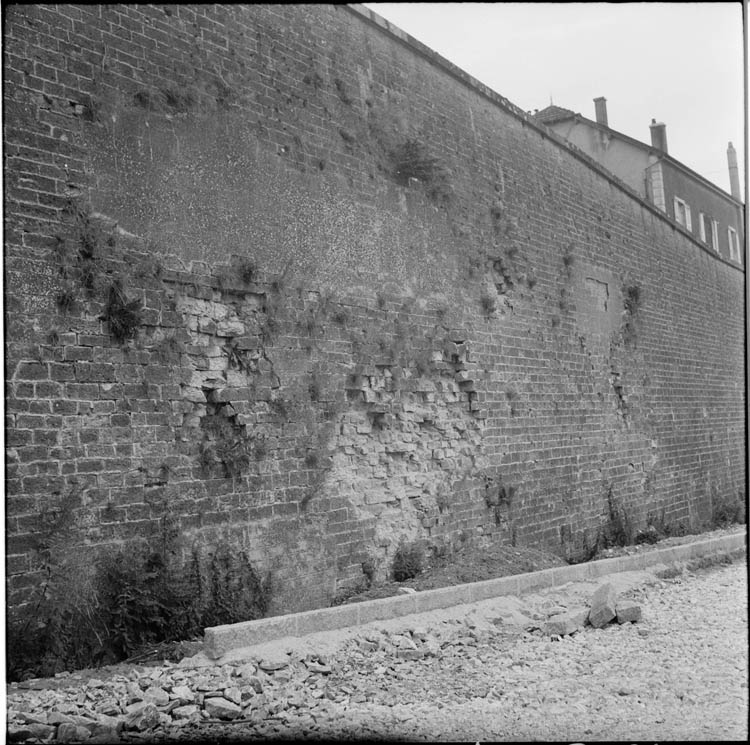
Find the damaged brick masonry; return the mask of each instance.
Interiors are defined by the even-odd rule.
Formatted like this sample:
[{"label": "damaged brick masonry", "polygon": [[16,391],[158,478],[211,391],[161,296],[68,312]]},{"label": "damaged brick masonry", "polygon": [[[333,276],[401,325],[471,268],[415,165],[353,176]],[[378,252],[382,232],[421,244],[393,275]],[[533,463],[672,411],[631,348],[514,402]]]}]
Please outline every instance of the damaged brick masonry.
[{"label": "damaged brick masonry", "polygon": [[738,501],[744,488],[743,269],[707,252],[631,191],[503,99],[359,6],[83,5],[9,5],[4,28],[5,177],[6,540],[8,605],[22,609],[51,575],[49,555],[89,556],[134,542],[158,541],[166,523],[175,528],[177,558],[224,545],[245,556],[269,581],[269,614],[323,607],[348,590],[388,575],[400,545],[443,556],[466,541],[549,547],[572,561],[584,559],[604,531],[642,529],[654,513],[670,524],[698,528],[721,505]]}]

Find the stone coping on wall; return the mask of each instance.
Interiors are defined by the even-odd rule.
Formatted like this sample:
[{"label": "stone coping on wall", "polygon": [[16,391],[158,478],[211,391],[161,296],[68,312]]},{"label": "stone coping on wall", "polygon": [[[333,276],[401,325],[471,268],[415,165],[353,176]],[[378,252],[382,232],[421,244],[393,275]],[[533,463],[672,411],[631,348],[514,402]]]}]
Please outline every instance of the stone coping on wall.
[{"label": "stone coping on wall", "polygon": [[[716,260],[744,273],[744,264],[740,265],[724,258],[702,243],[687,229],[643,197],[630,186],[581,149],[551,129],[536,121],[522,109],[481,82],[418,40],[362,4],[352,3],[341,6],[392,37],[443,70],[499,107],[506,111],[539,134],[567,151],[605,178],[616,187],[638,202],[661,220],[666,222],[704,252]],[[684,168],[688,168],[671,156],[670,161]],[[740,206],[744,218],[744,205],[740,202]]]},{"label": "stone coping on wall", "polygon": [[206,628],[204,638],[204,652],[210,659],[216,659],[232,650],[264,643],[285,637],[299,637],[314,633],[359,626],[365,624],[497,597],[522,594],[571,582],[585,581],[610,574],[641,569],[661,564],[667,565],[699,558],[731,554],[746,548],[747,537],[745,529],[739,532],[634,554],[470,583],[274,617]]}]

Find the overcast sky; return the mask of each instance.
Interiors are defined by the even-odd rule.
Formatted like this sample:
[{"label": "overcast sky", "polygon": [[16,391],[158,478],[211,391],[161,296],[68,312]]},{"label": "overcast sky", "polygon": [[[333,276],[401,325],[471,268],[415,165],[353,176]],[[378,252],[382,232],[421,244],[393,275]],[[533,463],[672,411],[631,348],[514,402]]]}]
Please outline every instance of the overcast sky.
[{"label": "overcast sky", "polygon": [[593,98],[603,95],[607,100],[609,127],[649,144],[651,119],[666,123],[669,154],[729,192],[726,148],[731,140],[738,152],[742,192],[744,196],[744,108],[742,3],[508,3],[365,3],[368,7],[526,111],[545,108],[551,102],[595,120]]}]

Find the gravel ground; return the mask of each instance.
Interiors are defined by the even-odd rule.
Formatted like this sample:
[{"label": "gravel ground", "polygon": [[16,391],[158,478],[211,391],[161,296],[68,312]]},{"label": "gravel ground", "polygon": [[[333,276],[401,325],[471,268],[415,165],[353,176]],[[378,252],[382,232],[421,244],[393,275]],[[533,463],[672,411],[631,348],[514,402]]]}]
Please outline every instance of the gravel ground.
[{"label": "gravel ground", "polygon": [[[127,707],[154,691],[163,697],[155,723],[120,731],[118,739],[126,741],[255,741],[265,739],[405,739],[415,741],[546,740],[747,740],[748,688],[747,563],[741,561],[660,580],[653,572],[626,572],[590,583],[575,583],[519,598],[501,598],[299,639],[288,639],[238,651],[213,663],[200,654],[177,665],[120,668],[105,680],[81,681],[72,676],[57,681],[66,687],[53,690],[42,681],[8,689],[10,732],[18,731],[21,720],[54,723],[55,712],[91,716],[125,718]],[[549,637],[536,630],[550,614],[586,604],[599,583],[613,581],[622,597],[638,601],[644,614],[641,622],[595,629],[589,626],[568,637]],[[223,694],[242,708],[241,718],[225,724],[206,712],[205,699]],[[112,730],[70,726],[64,732],[92,742],[112,742]],[[196,710],[180,722],[175,721],[174,695],[180,689],[183,696],[195,695]],[[44,731],[61,741],[59,725]]]}]

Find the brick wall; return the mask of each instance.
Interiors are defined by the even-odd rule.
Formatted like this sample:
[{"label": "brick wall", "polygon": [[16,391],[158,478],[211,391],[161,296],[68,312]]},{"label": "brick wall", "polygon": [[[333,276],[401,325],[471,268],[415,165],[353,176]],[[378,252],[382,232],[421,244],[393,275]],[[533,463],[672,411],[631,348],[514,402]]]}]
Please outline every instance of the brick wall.
[{"label": "brick wall", "polygon": [[178,524],[186,547],[229,541],[274,577],[273,613],[319,606],[362,578],[362,563],[371,559],[382,577],[400,540],[420,540],[437,553],[470,540],[544,546],[571,556],[590,545],[615,504],[642,527],[650,511],[698,525],[710,515],[712,501],[733,497],[744,488],[743,273],[707,252],[516,110],[425,50],[377,27],[364,12],[341,6],[59,6],[9,6],[5,26],[5,221],[7,563],[9,603],[22,603],[38,580],[37,537],[71,504],[70,546],[102,547],[155,534],[166,517]]}]

